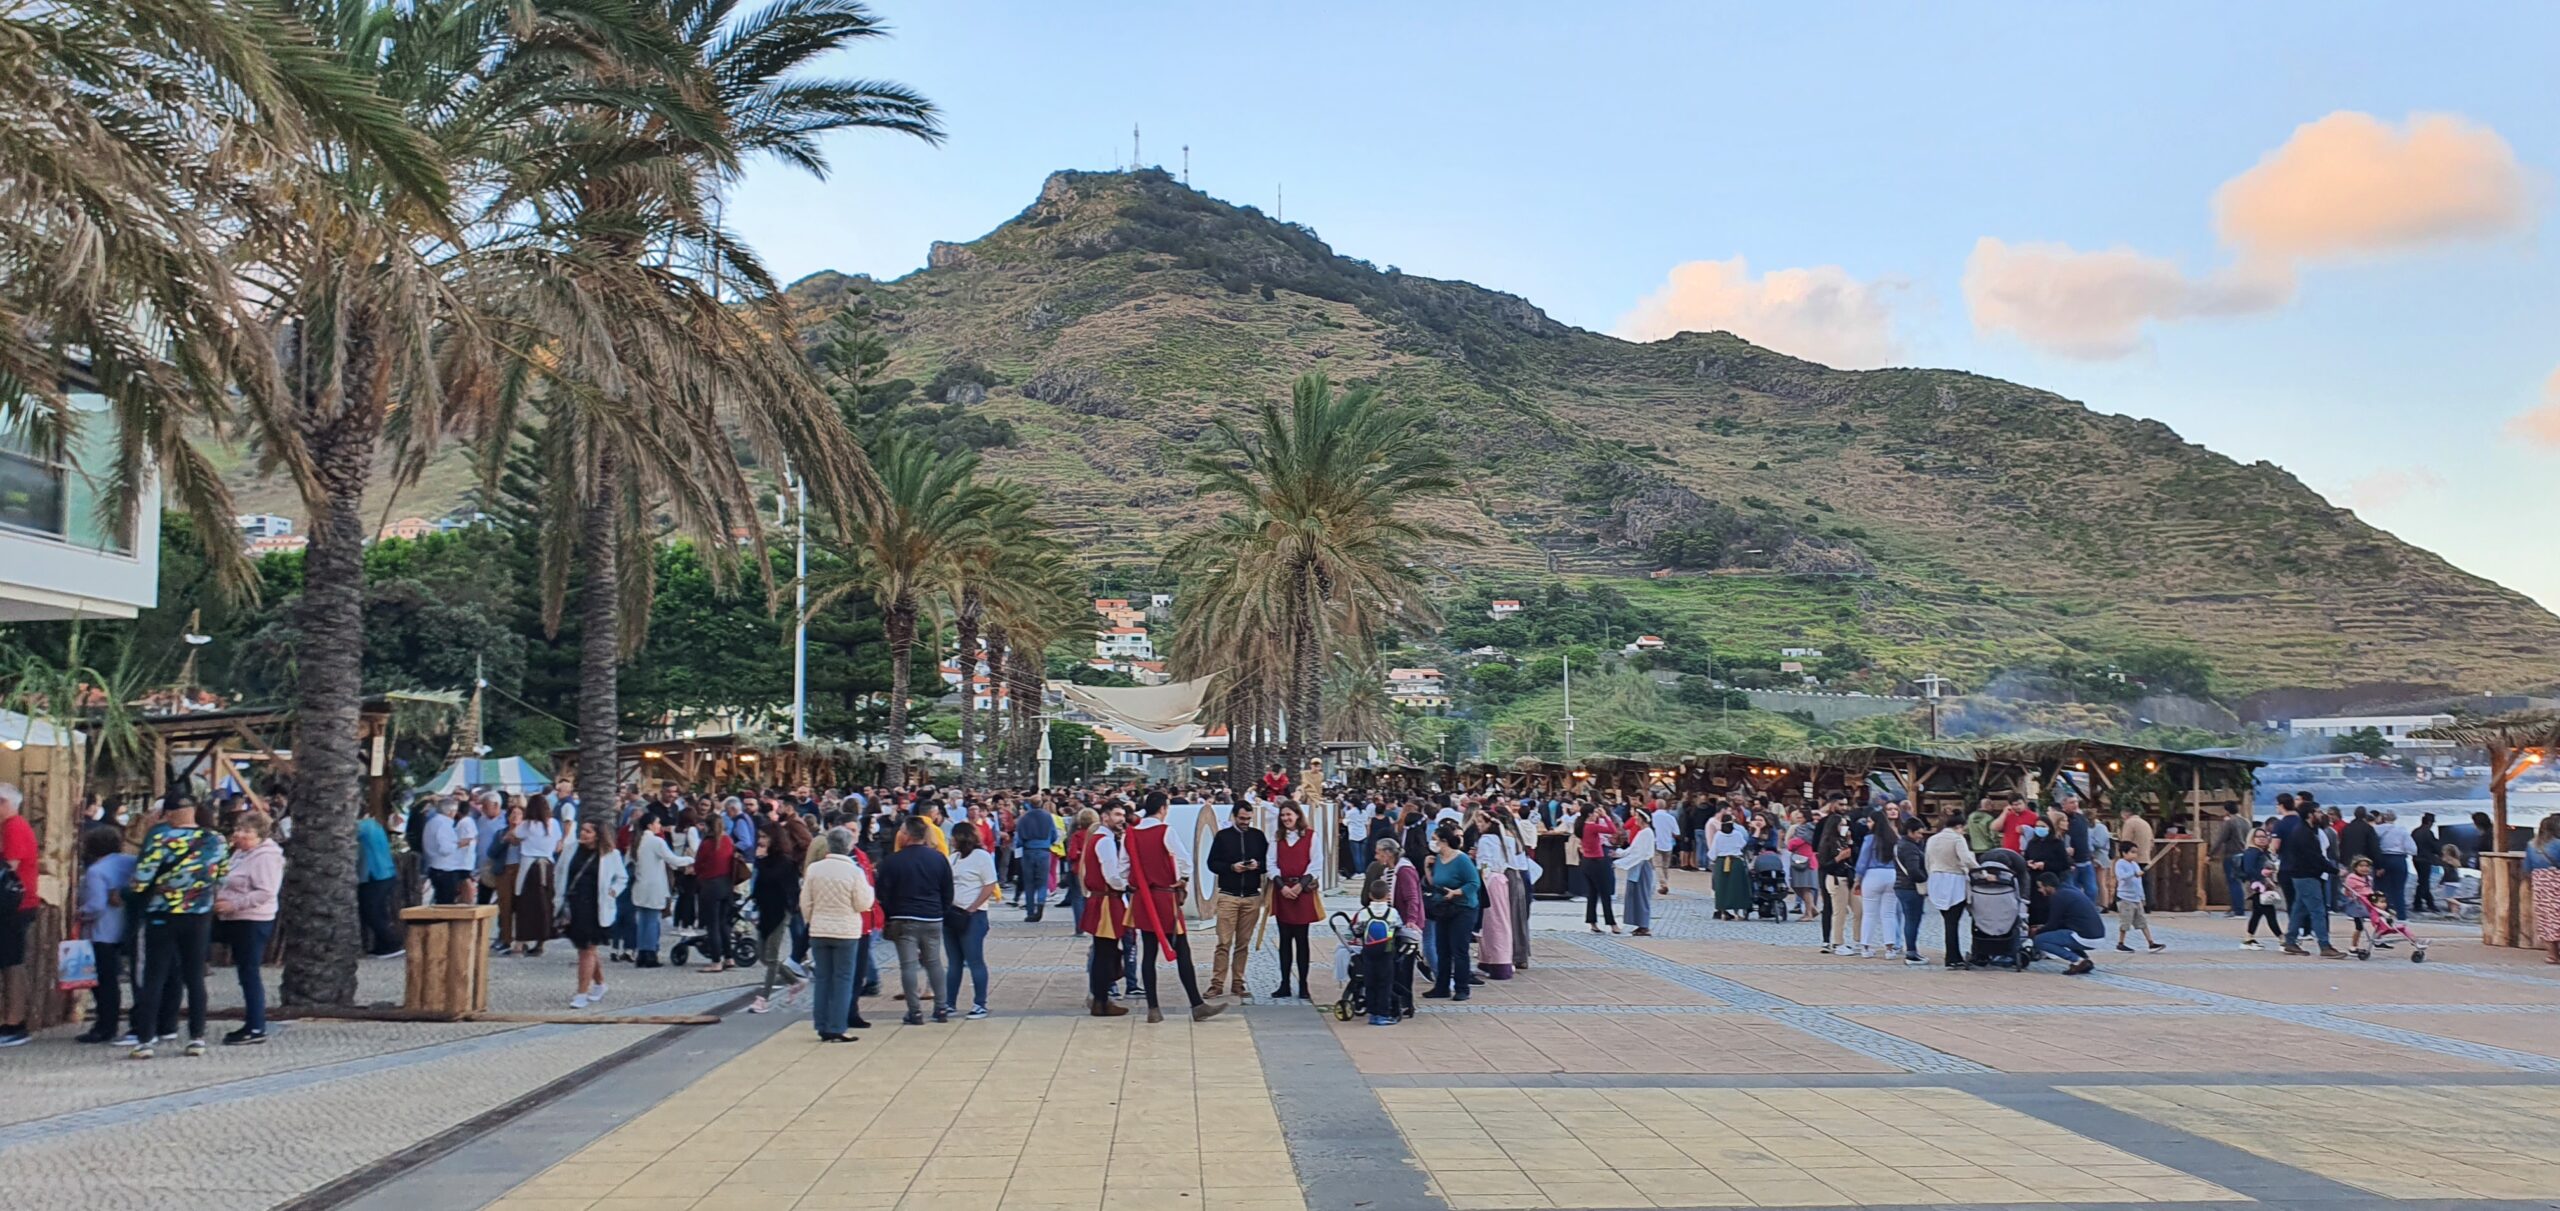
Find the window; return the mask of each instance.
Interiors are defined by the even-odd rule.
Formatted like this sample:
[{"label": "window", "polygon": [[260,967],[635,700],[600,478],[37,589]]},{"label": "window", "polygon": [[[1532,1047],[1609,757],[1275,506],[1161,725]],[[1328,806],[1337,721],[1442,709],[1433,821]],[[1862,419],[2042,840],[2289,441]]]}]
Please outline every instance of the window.
[{"label": "window", "polygon": [[0,527],[32,533],[87,548],[124,554],[132,552],[132,525],[105,508],[104,469],[112,464],[116,446],[102,396],[77,392],[70,397],[71,411],[81,414],[77,432],[67,435],[56,454],[21,421],[0,425]]}]

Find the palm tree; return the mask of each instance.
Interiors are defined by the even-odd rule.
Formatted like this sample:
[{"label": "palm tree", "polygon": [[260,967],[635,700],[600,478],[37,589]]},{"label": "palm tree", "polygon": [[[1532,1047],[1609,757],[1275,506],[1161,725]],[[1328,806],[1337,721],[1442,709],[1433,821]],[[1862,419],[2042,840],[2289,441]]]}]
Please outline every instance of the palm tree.
[{"label": "palm tree", "polygon": [[[531,274],[545,289],[526,293],[528,329],[564,334],[536,394],[549,418],[552,570],[582,567],[579,785],[611,788],[617,778],[618,664],[643,643],[651,586],[651,511],[662,507],[724,574],[734,561],[733,533],[762,542],[754,485],[733,453],[732,433],[754,445],[762,465],[787,468],[832,515],[859,511],[875,490],[862,454],[836,409],[810,379],[776,281],[704,205],[749,157],[767,153],[821,177],[828,171],[819,136],[847,128],[885,129],[935,141],[941,134],[932,104],[900,85],[803,75],[811,62],[886,29],[853,0],[786,0],[742,16],[733,0],[662,0],[643,7],[682,49],[668,89],[707,101],[699,115],[589,107],[571,112],[550,133],[558,143],[595,148],[606,172],[577,157],[578,168],[525,193],[545,222]],[[556,627],[567,589],[564,574],[545,582],[546,617]],[[590,794],[581,800],[595,814],[612,810],[611,794]]]},{"label": "palm tree", "polygon": [[[280,407],[285,391],[259,325],[237,282],[220,233],[262,228],[275,200],[247,167],[322,140],[368,158],[392,185],[422,198],[442,197],[447,187],[427,148],[365,75],[323,54],[308,30],[283,4],[210,0],[119,0],[115,3],[13,4],[0,11],[0,243],[0,415],[46,446],[63,448],[80,422],[68,409],[64,386],[73,379],[107,399],[117,439],[111,466],[82,469],[100,481],[113,528],[125,527],[155,469],[175,500],[195,518],[223,588],[240,593],[254,589],[219,473],[191,441],[190,425],[227,426],[241,406],[255,413]],[[300,479],[311,469],[285,452],[281,462]]]},{"label": "palm tree", "polygon": [[887,779],[893,785],[903,785],[912,676],[912,654],[920,620],[938,621],[945,606],[957,601],[964,579],[962,563],[980,531],[989,500],[988,490],[972,482],[978,461],[973,453],[944,454],[899,425],[885,425],[870,439],[869,458],[880,488],[877,503],[849,523],[850,537],[829,542],[842,571],[811,574],[810,612],[817,613],[858,592],[869,596],[881,610],[890,651],[892,684],[887,714]]},{"label": "palm tree", "polygon": [[1332,651],[1367,645],[1390,619],[1426,624],[1432,616],[1417,566],[1424,541],[1467,542],[1467,537],[1410,515],[1412,505],[1458,488],[1449,457],[1429,438],[1426,414],[1382,402],[1374,386],[1362,384],[1336,396],[1324,374],[1311,373],[1296,380],[1288,407],[1260,405],[1251,431],[1224,417],[1214,427],[1221,449],[1190,460],[1205,493],[1229,497],[1237,507],[1215,526],[1248,545],[1238,557],[1237,592],[1268,599],[1252,611],[1273,616],[1286,654],[1285,759],[1298,767],[1317,754],[1323,730],[1321,682]]},{"label": "palm tree", "polygon": [[[985,785],[974,693],[977,666],[982,658],[982,629],[1012,636],[1011,620],[1031,634],[1044,610],[1054,614],[1059,570],[1066,564],[1066,550],[1036,515],[1036,495],[1024,485],[1001,481],[989,486],[976,531],[959,555],[959,598],[953,619],[963,685],[959,705],[962,772],[969,785]],[[991,709],[996,688],[997,663],[989,660]]]}]

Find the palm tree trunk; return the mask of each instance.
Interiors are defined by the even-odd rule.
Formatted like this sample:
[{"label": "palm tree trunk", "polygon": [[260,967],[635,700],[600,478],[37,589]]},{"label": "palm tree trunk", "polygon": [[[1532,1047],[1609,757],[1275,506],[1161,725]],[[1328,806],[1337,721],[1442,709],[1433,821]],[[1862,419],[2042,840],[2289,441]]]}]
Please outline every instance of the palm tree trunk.
[{"label": "palm tree trunk", "polygon": [[1005,763],[1009,758],[1011,706],[1015,699],[1008,677],[1008,636],[1004,626],[990,626],[986,640],[991,700],[984,749],[992,781],[1001,782],[1004,778]]},{"label": "palm tree trunk", "polygon": [[1230,691],[1231,701],[1229,780],[1231,791],[1240,794],[1258,774],[1264,760],[1262,739],[1263,717],[1260,687],[1245,683]]},{"label": "palm tree trunk", "polygon": [[[975,692],[979,659],[978,636],[983,601],[975,586],[964,591],[956,623],[959,650],[957,660],[960,674],[959,739],[963,786],[982,786],[985,781],[977,759]],[[990,709],[993,705],[993,684],[990,680]]]},{"label": "palm tree trunk", "polygon": [[917,611],[912,595],[899,598],[887,612],[885,622],[892,660],[892,686],[887,715],[887,757],[886,780],[891,787],[904,787],[906,772],[905,746],[911,682],[911,658]]},{"label": "palm tree trunk", "polygon": [[1287,719],[1288,736],[1285,761],[1292,780],[1311,757],[1320,752],[1322,654],[1319,649],[1316,613],[1320,606],[1312,589],[1312,573],[1306,573],[1292,623],[1290,697]]},{"label": "palm tree trunk", "polygon": [[351,1005],[355,999],[361,928],[349,890],[358,875],[355,827],[362,806],[365,763],[358,731],[362,697],[364,530],[362,507],[382,418],[380,351],[369,327],[355,320],[347,325],[343,401],[328,414],[312,401],[317,389],[306,383],[301,423],[325,500],[314,503],[312,529],[304,557],[304,584],[295,620],[303,639],[296,659],[294,818],[281,897],[288,929],[280,997],[286,1005]]},{"label": "palm tree trunk", "polygon": [[608,447],[599,454],[593,493],[582,509],[580,542],[583,567],[578,704],[579,743],[577,785],[581,819],[609,828],[615,811],[619,776],[618,666],[620,655],[618,509],[620,491],[618,458]]}]

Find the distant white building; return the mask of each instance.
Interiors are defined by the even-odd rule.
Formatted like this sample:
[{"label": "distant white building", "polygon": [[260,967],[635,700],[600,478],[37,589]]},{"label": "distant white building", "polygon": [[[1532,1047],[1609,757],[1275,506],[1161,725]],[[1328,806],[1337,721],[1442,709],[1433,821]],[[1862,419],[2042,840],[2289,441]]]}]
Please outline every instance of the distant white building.
[{"label": "distant white building", "polygon": [[1496,599],[1491,602],[1488,612],[1489,617],[1496,621],[1515,616],[1522,611],[1522,602],[1515,599]]},{"label": "distant white building", "polygon": [[1630,654],[1663,650],[1666,646],[1665,640],[1659,635],[1641,635],[1622,649],[1623,653]]},{"label": "distant white building", "polygon": [[1156,593],[1150,595],[1150,607],[1159,609],[1170,608],[1173,602],[1173,595],[1169,593]]},{"label": "distant white building", "polygon": [[1803,659],[1821,659],[1824,654],[1822,649],[1809,647],[1789,647],[1780,649],[1780,655],[1784,657]]},{"label": "distant white building", "polygon": [[17,427],[0,425],[0,621],[131,618],[157,601],[161,493],[156,476],[145,484],[129,524],[120,525],[100,513],[100,487],[118,441],[104,397],[83,391],[69,396],[70,409],[83,415],[76,438],[60,451],[46,448]]},{"label": "distant white building", "polygon": [[2396,749],[2441,749],[2454,747],[2451,741],[2412,738],[2410,733],[2455,722],[2452,714],[2411,714],[2400,715],[2302,718],[2288,721],[2287,730],[2290,735],[2301,737],[2333,738],[2349,736],[2368,729],[2378,733]]},{"label": "distant white building", "polygon": [[245,538],[252,540],[287,536],[294,532],[294,523],[291,518],[272,514],[247,514],[235,516],[235,523]]},{"label": "distant white building", "polygon": [[1151,640],[1143,627],[1127,626],[1114,626],[1098,632],[1095,644],[1095,655],[1115,659],[1154,660],[1156,655]]}]

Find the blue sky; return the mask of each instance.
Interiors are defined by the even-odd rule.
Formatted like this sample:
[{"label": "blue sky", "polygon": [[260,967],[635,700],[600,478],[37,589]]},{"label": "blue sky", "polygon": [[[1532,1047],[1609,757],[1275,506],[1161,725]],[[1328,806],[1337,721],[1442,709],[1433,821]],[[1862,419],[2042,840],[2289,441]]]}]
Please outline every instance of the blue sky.
[{"label": "blue sky", "polygon": [[[728,214],[786,278],[826,268],[893,276],[921,266],[929,240],[974,238],[1027,205],[1047,171],[1122,164],[1136,122],[1147,161],[1176,168],[1188,143],[1195,186],[1269,211],[1284,184],[1287,210],[1346,254],[1521,294],[1570,324],[1632,333],[1704,314],[1774,348],[1842,363],[1953,366],[2051,389],[2105,411],[2153,417],[2236,459],[2273,461],[2369,521],[2559,607],[2560,559],[2543,530],[2560,453],[2507,427],[2560,389],[2560,275],[2546,246],[2560,167],[2560,7],[2331,5],[1925,6],[1598,4],[1571,8],[1411,3],[1393,5],[884,3],[896,36],[846,57],[840,70],[911,83],[943,106],[952,138],[939,149],[862,135],[834,140],[835,177],[822,183],[759,164]],[[1638,310],[1684,264],[1682,302],[1652,321]],[[1968,271],[2007,288],[2004,313],[1967,295]]]}]

